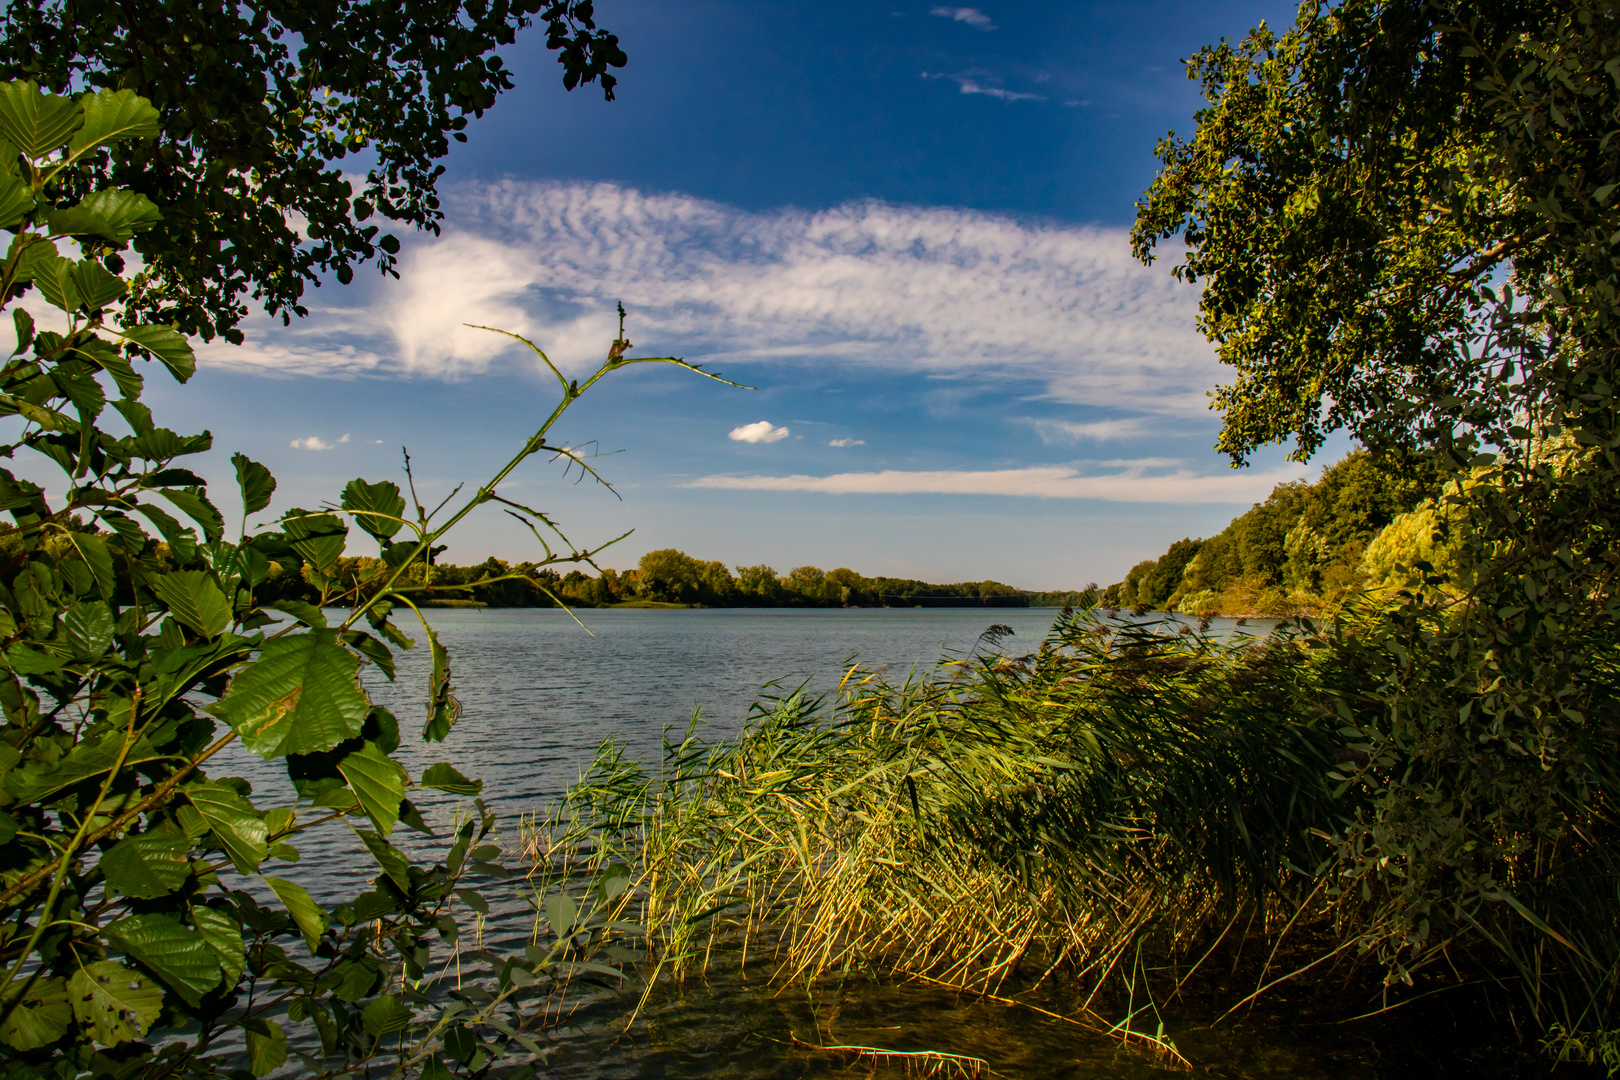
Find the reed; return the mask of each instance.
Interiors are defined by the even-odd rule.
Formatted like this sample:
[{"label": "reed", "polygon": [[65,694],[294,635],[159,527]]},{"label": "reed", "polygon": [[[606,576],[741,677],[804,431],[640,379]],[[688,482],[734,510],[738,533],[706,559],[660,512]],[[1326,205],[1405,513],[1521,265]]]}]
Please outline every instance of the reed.
[{"label": "reed", "polygon": [[735,739],[706,741],[698,718],[667,741],[662,763],[648,767],[609,741],[555,812],[526,822],[530,863],[543,888],[565,888],[569,874],[624,873],[626,886],[609,918],[644,928],[649,986],[725,963],[764,964],[781,985],[854,974],[911,976],[1020,1005],[1045,984],[1063,997],[1062,1019],[1182,1065],[1160,1010],[1215,969],[1253,981],[1227,998],[1234,1011],[1288,980],[1337,981],[1349,1016],[1467,983],[1492,983],[1543,1009],[1536,1021],[1583,1033],[1565,1056],[1594,1057],[1615,985],[1617,943],[1605,801],[1563,809],[1569,827],[1533,838],[1501,835],[1479,857],[1494,867],[1498,891],[1489,904],[1429,903],[1434,940],[1416,953],[1391,949],[1414,920],[1410,881],[1367,874],[1357,859],[1357,829],[1397,830],[1390,755],[1366,735],[1390,710],[1389,659],[1403,649],[1407,706],[1445,681],[1437,660],[1379,634],[1379,613],[1323,628],[1301,620],[1263,639],[1219,637],[1175,622],[1119,626],[1088,610],[1066,612],[1034,654],[1006,658],[987,648],[895,683],[853,665],[836,691],[821,697],[774,686]]}]

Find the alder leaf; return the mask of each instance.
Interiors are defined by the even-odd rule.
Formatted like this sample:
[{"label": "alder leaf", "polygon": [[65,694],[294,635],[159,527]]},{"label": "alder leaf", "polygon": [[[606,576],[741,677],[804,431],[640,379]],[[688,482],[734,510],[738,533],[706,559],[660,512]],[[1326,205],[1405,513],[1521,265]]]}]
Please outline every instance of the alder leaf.
[{"label": "alder leaf", "polygon": [[173,572],[149,579],[148,584],[154,594],[168,606],[170,614],[183,624],[207,638],[217,637],[230,623],[232,615],[229,601],[208,572],[199,570]]},{"label": "alder leaf", "polygon": [[363,808],[383,837],[390,834],[398,818],[399,807],[404,794],[407,777],[403,768],[389,757],[374,743],[368,741],[358,750],[345,757],[337,766]]},{"label": "alder leaf", "polygon": [[184,835],[155,832],[128,836],[117,843],[102,856],[99,866],[111,887],[124,895],[138,899],[153,899],[170,894],[180,888],[190,876],[189,842]]},{"label": "alder leaf", "polygon": [[212,831],[238,871],[243,874],[255,873],[267,853],[268,826],[245,799],[233,789],[221,783],[207,781],[187,786],[185,794]]},{"label": "alder leaf", "polygon": [[18,980],[0,1000],[0,1041],[18,1051],[35,1050],[55,1042],[66,1034],[75,1014],[63,979],[58,978],[45,978],[35,981],[19,1003],[16,996],[22,989],[22,981]]},{"label": "alder leaf", "polygon": [[359,657],[337,644],[331,631],[314,631],[273,640],[264,647],[258,661],[237,674],[225,696],[207,710],[237,730],[246,748],[266,758],[328,751],[342,741],[360,734],[369,703],[358,682]]},{"label": "alder leaf", "polygon": [[70,156],[75,158],[97,146],[130,139],[152,137],[159,134],[159,114],[149,101],[129,89],[114,90],[104,89],[92,94],[86,94],[79,99],[83,120],[82,127],[73,135],[68,147]]},{"label": "alder leaf", "polygon": [[72,1011],[81,1024],[91,1029],[97,1043],[108,1046],[131,1041],[144,1035],[161,1013],[163,991],[143,975],[115,961],[105,960],[84,966],[74,973],[68,983]]},{"label": "alder leaf", "polygon": [[246,1042],[249,1058],[249,1070],[254,1077],[264,1077],[280,1068],[287,1061],[288,1047],[286,1037],[280,1025],[273,1021],[263,1020],[258,1022],[265,1029],[262,1033],[251,1026],[246,1029]]},{"label": "alder leaf", "polygon": [[275,479],[267,467],[237,452],[231,459],[236,471],[245,513],[249,514],[257,512],[267,507],[277,486]]},{"label": "alder leaf", "polygon": [[38,159],[63,146],[84,121],[84,115],[78,103],[67,96],[44,94],[36,83],[29,81],[0,82],[0,133],[24,155],[32,159]]},{"label": "alder leaf", "polygon": [[219,963],[203,938],[173,917],[162,913],[146,913],[123,918],[106,927],[103,932],[107,940],[123,950],[171,987],[192,1006],[200,1005],[201,997],[220,984],[222,975]]},{"label": "alder leaf", "polygon": [[243,929],[230,915],[218,909],[197,904],[191,908],[192,920],[197,932],[203,939],[219,963],[226,985],[235,985],[240,979],[246,967]]},{"label": "alder leaf", "polygon": [[473,796],[480,794],[483,786],[483,781],[470,779],[447,763],[437,763],[427,768],[422,775],[420,786],[432,788],[458,795]]},{"label": "alder leaf", "polygon": [[327,924],[327,913],[316,904],[305,889],[295,883],[280,878],[266,877],[262,878],[277,895],[297,925],[311,953],[317,949]]}]

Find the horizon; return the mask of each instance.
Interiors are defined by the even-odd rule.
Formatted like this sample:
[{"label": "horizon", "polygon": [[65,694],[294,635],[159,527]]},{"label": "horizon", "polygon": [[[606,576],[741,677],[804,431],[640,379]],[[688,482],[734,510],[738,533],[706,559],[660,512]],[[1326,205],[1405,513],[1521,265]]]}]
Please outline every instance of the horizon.
[{"label": "horizon", "polygon": [[[466,322],[528,335],[573,378],[605,351],[622,300],[635,355],[675,354],[759,390],[733,390],[671,370],[638,370],[607,381],[574,407],[559,436],[615,455],[598,462],[622,498],[535,464],[502,485],[503,495],[552,512],[581,546],[636,528],[619,559],[670,546],[733,564],[832,565],[931,582],[1042,580],[1048,592],[1115,580],[1180,537],[1212,534],[1283,481],[1313,477],[1347,448],[1336,443],[1305,466],[1273,447],[1236,471],[1210,449],[1219,424],[1204,399],[1223,371],[1194,325],[1198,291],[1131,259],[1125,239],[1136,199],[1155,175],[1154,143],[1172,129],[1187,133],[1200,98],[1180,63],[1200,46],[1294,17],[1282,3],[1024,5],[660,4],[601,4],[598,17],[630,54],[611,104],[591,85],[567,94],[542,38],[529,31],[502,55],[518,80],[446,159],[443,236],[403,235],[400,281],[365,274],[306,294],[311,315],[288,326],[255,312],[244,345],[206,344],[184,407],[232,434],[197,470],[213,483],[230,483],[229,453],[239,450],[269,466],[282,484],[269,513],[314,503],[352,477],[400,480],[399,447],[408,445],[424,502],[485,476],[554,400],[526,350]],[[486,507],[451,544],[447,561],[532,558],[534,544],[517,524]],[[179,388],[151,386],[156,415],[174,414]]]}]

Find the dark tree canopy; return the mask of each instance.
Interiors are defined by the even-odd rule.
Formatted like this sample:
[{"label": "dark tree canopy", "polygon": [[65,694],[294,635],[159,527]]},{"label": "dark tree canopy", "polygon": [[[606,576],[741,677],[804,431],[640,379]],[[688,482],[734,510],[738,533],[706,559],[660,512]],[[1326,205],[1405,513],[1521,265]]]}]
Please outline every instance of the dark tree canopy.
[{"label": "dark tree canopy", "polygon": [[[436,231],[441,214],[435,188],[451,138],[464,142],[468,116],[479,117],[513,81],[496,49],[514,43],[517,31],[539,19],[562,66],[565,87],[598,81],[609,101],[625,57],[614,35],[596,27],[591,0],[265,0],[248,4],[203,0],[14,0],[0,16],[0,79],[29,79],[56,93],[85,88],[128,88],[151,100],[161,114],[161,137],[104,150],[72,179],[80,193],[115,184],[139,192],[164,209],[164,223],[133,240],[145,269],[131,300],[136,313],[209,338],[218,333],[235,340],[250,297],[284,318],[306,313],[300,302],[305,287],[327,272],[349,282],[357,265],[371,262],[391,273],[400,244],[379,221]],[[97,248],[117,271],[123,262],[110,248]],[[361,167],[366,174],[355,192],[348,177]]]},{"label": "dark tree canopy", "polygon": [[1300,457],[1308,457],[1332,429],[1348,428],[1374,446],[1415,443],[1457,423],[1500,437],[1518,403],[1506,404],[1498,367],[1475,345],[1498,299],[1491,285],[1516,272],[1521,289],[1560,303],[1547,289],[1591,254],[1591,239],[1608,249],[1616,202],[1608,186],[1620,145],[1604,137],[1614,98],[1614,63],[1599,45],[1614,34],[1612,5],[1492,0],[1463,4],[1410,0],[1349,0],[1335,5],[1304,4],[1296,26],[1281,34],[1262,26],[1243,41],[1203,49],[1188,65],[1209,100],[1190,139],[1169,136],[1158,148],[1165,168],[1141,204],[1133,239],[1139,256],[1151,260],[1158,241],[1181,232],[1190,249],[1177,274],[1204,287],[1201,326],[1238,377],[1214,396],[1226,422],[1218,447],[1239,460],[1259,445],[1296,438]]}]

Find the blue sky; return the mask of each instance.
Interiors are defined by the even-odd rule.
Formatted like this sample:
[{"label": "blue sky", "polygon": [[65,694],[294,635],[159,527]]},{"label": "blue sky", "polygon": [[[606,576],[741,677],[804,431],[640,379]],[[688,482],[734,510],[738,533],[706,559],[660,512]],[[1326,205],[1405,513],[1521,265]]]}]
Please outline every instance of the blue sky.
[{"label": "blue sky", "polygon": [[[401,281],[364,274],[313,293],[311,317],[291,327],[254,317],[245,346],[210,345],[192,385],[148,392],[161,418],[215,430],[220,446],[202,471],[224,485],[232,449],[266,462],[282,482],[274,510],[332,499],[350,477],[398,478],[401,445],[408,446],[424,496],[483,481],[553,406],[554,388],[522,349],[461,323],[497,325],[530,336],[575,376],[604,354],[622,300],[638,355],[674,353],[759,389],[738,391],[669,369],[638,368],[614,376],[574,407],[556,437],[611,453],[596,462],[623,498],[533,461],[501,490],[515,500],[548,509],[581,544],[636,529],[603,563],[623,568],[659,546],[734,564],[848,566],[862,572],[1055,588],[1111,580],[1183,535],[1209,535],[1283,479],[1314,472],[1271,453],[1235,472],[1209,449],[1218,425],[1203,395],[1223,374],[1193,324],[1197,292],[1131,260],[1125,236],[1136,199],[1154,176],[1153,144],[1170,128],[1187,133],[1198,98],[1180,62],[1200,45],[1293,17],[1292,4],[1251,2],[891,4],[598,0],[599,20],[619,34],[630,59],[611,105],[594,89],[564,93],[555,61],[532,31],[502,56],[520,80],[447,160],[443,237],[406,237]],[[451,539],[451,559],[534,557],[533,540],[503,514],[480,511]]]}]

